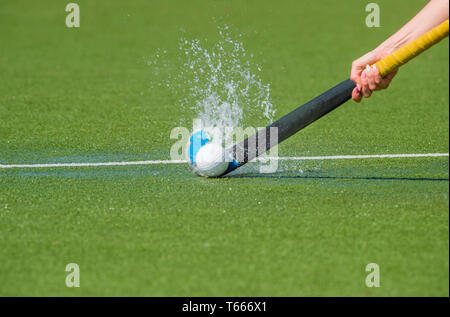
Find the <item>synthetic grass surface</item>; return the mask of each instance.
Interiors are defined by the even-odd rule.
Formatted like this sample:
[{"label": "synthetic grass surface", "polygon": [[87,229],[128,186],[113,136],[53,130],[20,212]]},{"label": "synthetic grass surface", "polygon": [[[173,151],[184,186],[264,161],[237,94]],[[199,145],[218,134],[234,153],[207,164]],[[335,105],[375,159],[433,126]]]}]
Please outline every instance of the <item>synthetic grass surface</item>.
[{"label": "synthetic grass surface", "polygon": [[[210,180],[194,177],[185,165],[32,169],[0,169],[0,295],[17,296],[68,295],[215,296],[449,296],[448,158],[423,158],[282,162],[277,174],[261,174],[251,166],[226,179]],[[175,59],[179,37],[207,39],[212,44],[217,38],[217,24],[226,23],[237,33],[244,34],[244,46],[263,68],[262,79],[269,83],[278,118],[348,77],[351,61],[371,49],[396,30],[424,5],[424,1],[380,1],[382,28],[365,27],[365,1],[316,2],[284,1],[180,1],[162,2],[79,1],[82,27],[73,30],[65,27],[65,4],[58,1],[1,1],[0,10],[0,164],[86,162],[169,159],[171,129],[194,118],[178,107],[177,99],[165,89],[149,89],[149,81],[155,79],[145,61],[162,47]],[[281,144],[279,152],[283,156],[409,153],[449,153],[448,38],[400,70],[390,89],[360,104],[348,103]],[[65,265],[72,262],[81,265],[81,288],[72,289],[65,287]],[[365,266],[372,261],[380,265],[381,288],[365,287]],[[245,124],[262,125],[256,118]]]}]

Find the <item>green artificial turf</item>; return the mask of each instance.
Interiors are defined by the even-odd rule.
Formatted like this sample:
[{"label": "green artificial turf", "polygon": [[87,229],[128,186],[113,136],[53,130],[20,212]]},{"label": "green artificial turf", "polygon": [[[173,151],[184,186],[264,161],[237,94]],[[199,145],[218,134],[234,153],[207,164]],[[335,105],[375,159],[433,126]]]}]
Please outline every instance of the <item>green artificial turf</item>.
[{"label": "green artificial turf", "polygon": [[[449,296],[449,157],[352,160],[282,161],[276,174],[260,174],[254,163],[226,179],[205,179],[194,176],[185,164],[132,166],[0,169],[0,296],[420,296]],[[424,5],[424,1],[378,1],[381,9],[381,28],[365,27],[365,1],[236,1],[77,1],[81,10],[81,28],[71,30],[65,26],[65,4],[60,1],[33,1],[3,0],[0,4],[0,164],[168,160],[171,144],[170,131],[182,122],[188,128],[195,115],[179,107],[178,98],[167,89],[150,88],[150,82],[159,81],[146,63],[159,48],[168,50],[167,60],[175,62],[180,37],[203,39],[208,45],[218,40],[217,24],[226,24],[243,36],[243,44],[261,67],[262,82],[271,84],[272,101],[278,118],[348,77],[351,61],[376,46],[412,17]],[[279,145],[280,156],[430,153],[449,153],[449,71],[448,38],[402,68],[389,89],[360,104],[350,102]],[[67,263],[78,263],[81,271],[81,288],[67,288],[65,283]],[[365,266],[373,261],[380,266],[381,288],[367,288]],[[255,117],[244,125],[266,125]]]}]

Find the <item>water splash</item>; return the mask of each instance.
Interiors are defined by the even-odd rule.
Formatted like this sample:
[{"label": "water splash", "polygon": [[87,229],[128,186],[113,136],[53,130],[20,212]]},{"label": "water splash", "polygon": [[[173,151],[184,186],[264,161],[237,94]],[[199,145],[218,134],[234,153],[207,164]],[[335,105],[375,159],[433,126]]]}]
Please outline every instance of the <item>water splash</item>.
[{"label": "water splash", "polygon": [[[190,39],[184,38],[180,39],[176,65],[172,65],[166,60],[161,62],[162,52],[158,51],[154,60],[149,62],[150,65],[161,64],[166,71],[167,78],[163,83],[159,82],[157,86],[169,88],[173,94],[178,96],[179,102],[183,109],[194,113],[196,117],[201,119],[203,126],[221,128],[242,126],[258,118],[258,124],[265,125],[273,121],[274,111],[270,93],[270,84],[264,84],[259,74],[263,70],[254,60],[254,56],[245,49],[242,40],[242,35],[234,36],[229,26],[218,27],[219,39],[217,43],[209,47],[198,39]],[[159,74],[164,70],[159,69]]]}]

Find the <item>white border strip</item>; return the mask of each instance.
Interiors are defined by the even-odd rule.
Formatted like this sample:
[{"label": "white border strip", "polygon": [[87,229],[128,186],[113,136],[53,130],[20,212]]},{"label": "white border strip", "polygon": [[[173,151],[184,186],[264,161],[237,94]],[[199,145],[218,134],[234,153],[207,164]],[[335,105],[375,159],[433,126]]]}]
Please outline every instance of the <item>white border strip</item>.
[{"label": "white border strip", "polygon": [[[0,169],[15,168],[45,168],[68,167],[86,167],[109,166],[119,166],[142,165],[172,164],[181,164],[187,162],[184,160],[150,160],[146,161],[113,162],[83,163],[64,163],[42,164],[18,164],[4,165],[0,164]],[[392,154],[370,155],[351,155],[329,156],[315,156],[293,157],[261,157],[262,160],[276,159],[281,160],[330,160],[353,159],[389,158],[407,158],[430,157],[448,157],[450,153],[427,153],[423,154]]]}]

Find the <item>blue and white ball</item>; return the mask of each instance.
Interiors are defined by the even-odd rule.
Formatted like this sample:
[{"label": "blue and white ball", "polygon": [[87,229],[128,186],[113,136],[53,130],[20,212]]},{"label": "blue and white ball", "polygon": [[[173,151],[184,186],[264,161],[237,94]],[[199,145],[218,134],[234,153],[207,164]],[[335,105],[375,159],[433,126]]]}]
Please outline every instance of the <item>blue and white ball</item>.
[{"label": "blue and white ball", "polygon": [[200,130],[193,133],[189,139],[187,152],[188,156],[188,163],[190,168],[198,175],[206,177],[216,177],[222,175],[228,169],[229,163],[232,159],[226,152],[222,146],[213,142],[212,138],[204,131]]}]

